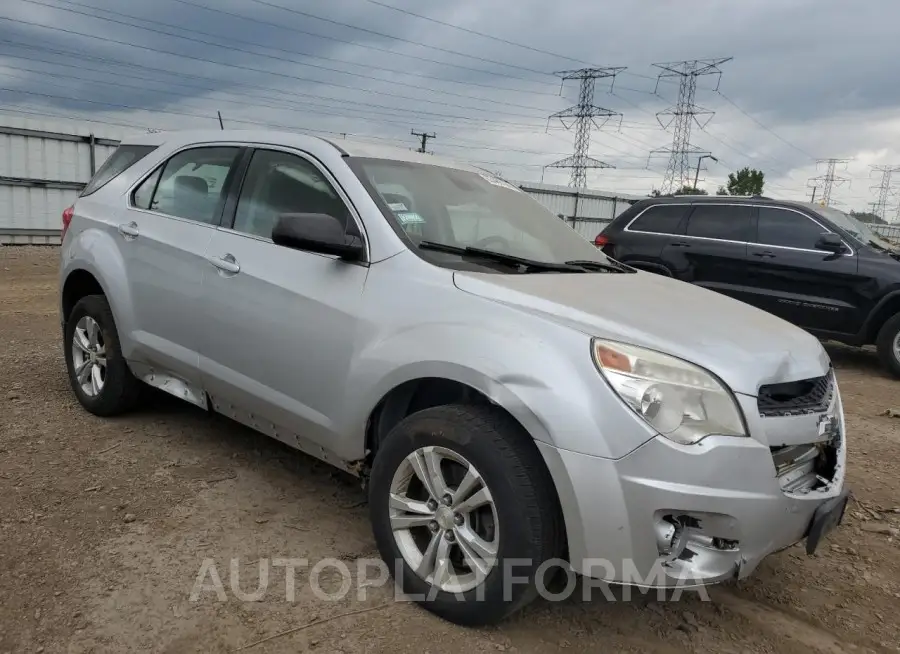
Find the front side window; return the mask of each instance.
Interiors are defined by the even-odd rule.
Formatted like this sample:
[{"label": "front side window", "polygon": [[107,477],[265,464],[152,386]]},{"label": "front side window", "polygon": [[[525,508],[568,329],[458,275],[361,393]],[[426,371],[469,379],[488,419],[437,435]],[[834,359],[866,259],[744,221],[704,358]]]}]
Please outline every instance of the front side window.
[{"label": "front side window", "polygon": [[629,225],[628,230],[672,235],[678,233],[679,225],[685,213],[690,207],[686,205],[663,204],[653,206],[643,212]]},{"label": "front side window", "polygon": [[[475,248],[540,263],[555,264],[575,260],[586,260],[602,264],[610,262],[609,258],[565,223],[521,190],[489,174],[435,165],[395,160],[348,157],[347,163],[382,206],[386,218],[404,238],[410,247],[435,264],[456,269],[497,269],[461,253],[445,251],[451,249]],[[446,246],[444,251],[435,250],[435,245]],[[508,265],[495,271],[509,271]]]},{"label": "front side window", "polygon": [[270,239],[279,215],[287,213],[322,213],[338,218],[346,227],[351,221],[350,214],[342,199],[320,171],[311,163],[301,157],[284,152],[268,150],[257,150],[252,157],[237,206],[233,228],[237,231]]},{"label": "front side window", "polygon": [[749,241],[749,236],[753,211],[752,207],[729,205],[711,205],[695,205],[688,222],[686,234],[690,236],[721,240],[744,242]]},{"label": "front side window", "polygon": [[816,241],[828,230],[805,216],[796,212],[774,207],[760,207],[757,234],[757,242],[761,244],[814,250]]},{"label": "front side window", "polygon": [[202,147],[182,151],[170,158],[135,190],[132,203],[139,208],[154,210],[165,214],[208,224],[217,224],[224,202],[225,182],[239,151],[237,147]]},{"label": "front side window", "polygon": [[120,145],[99,168],[79,195],[83,197],[92,194],[111,181],[123,172],[155,150],[157,146],[127,145]]}]

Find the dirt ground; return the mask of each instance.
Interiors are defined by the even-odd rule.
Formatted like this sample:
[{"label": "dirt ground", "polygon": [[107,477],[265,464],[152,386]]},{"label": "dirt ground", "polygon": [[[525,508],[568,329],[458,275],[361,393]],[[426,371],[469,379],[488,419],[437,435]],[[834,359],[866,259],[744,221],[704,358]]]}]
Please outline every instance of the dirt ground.
[{"label": "dirt ground", "polygon": [[[900,652],[900,419],[879,414],[890,408],[900,410],[900,383],[881,373],[872,353],[832,346],[847,413],[849,446],[849,484],[856,498],[845,521],[813,558],[797,546],[765,560],[753,579],[715,588],[708,603],[687,592],[678,602],[661,602],[634,592],[630,599],[582,601],[580,592],[562,603],[539,601],[497,627],[473,630],[449,625],[412,604],[392,601],[392,586],[355,589],[339,601],[318,598],[298,568],[294,602],[286,601],[285,569],[269,569],[269,586],[260,601],[239,601],[230,586],[238,575],[244,594],[255,590],[261,571],[257,561],[273,557],[342,560],[355,576],[357,559],[376,556],[363,494],[351,479],[240,426],[165,397],[155,397],[137,413],[113,420],[97,419],[78,407],[65,378],[57,313],[57,248],[0,248],[0,652],[319,652],[557,652],[725,653]],[[209,589],[192,602],[190,596],[204,559],[212,559],[227,593],[223,602]],[[320,577],[323,592],[334,592],[342,579],[337,572]]]}]

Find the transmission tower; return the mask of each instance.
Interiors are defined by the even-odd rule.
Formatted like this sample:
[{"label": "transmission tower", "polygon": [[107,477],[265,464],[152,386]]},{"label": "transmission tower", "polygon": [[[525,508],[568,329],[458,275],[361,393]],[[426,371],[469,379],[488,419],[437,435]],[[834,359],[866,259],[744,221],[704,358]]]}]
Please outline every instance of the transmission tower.
[{"label": "transmission tower", "polygon": [[672,147],[655,150],[651,153],[669,153],[669,161],[661,189],[662,193],[670,193],[690,183],[691,174],[690,156],[708,154],[704,151],[693,147],[690,143],[691,130],[694,123],[702,129],[711,119],[715,112],[697,106],[694,101],[698,76],[717,75],[716,91],[721,77],[720,65],[731,60],[731,57],[713,59],[693,60],[653,64],[661,69],[657,81],[657,91],[661,79],[676,77],[680,78],[678,99],[675,105],[657,114],[657,119],[665,130],[674,124]]},{"label": "transmission tower", "polygon": [[842,184],[848,180],[848,178],[836,175],[836,168],[838,164],[845,164],[849,162],[849,159],[844,159],[831,158],[817,160],[817,167],[824,164],[826,168],[825,174],[810,178],[809,185],[817,189],[821,189],[821,203],[827,206],[833,204],[831,196],[833,188]]},{"label": "transmission tower", "polygon": [[896,165],[878,165],[872,167],[872,172],[881,172],[881,179],[879,185],[870,187],[871,190],[877,190],[877,197],[873,209],[873,213],[886,222],[886,211],[888,198],[891,193],[891,181],[892,173],[900,171],[900,166]]},{"label": "transmission tower", "polygon": [[[570,156],[547,165],[550,168],[571,168],[570,186],[577,188],[587,187],[586,170],[590,168],[614,168],[614,166],[589,156],[591,126],[599,128],[614,116],[621,120],[622,114],[593,104],[595,80],[605,78],[612,78],[614,84],[615,76],[625,67],[603,67],[601,68],[584,68],[576,70],[562,71],[556,73],[561,79],[561,89],[566,80],[580,80],[580,90],[578,104],[562,111],[552,114],[547,120],[558,118],[566,129],[575,128],[574,154]],[[602,119],[601,123],[596,122],[598,118]]]}]

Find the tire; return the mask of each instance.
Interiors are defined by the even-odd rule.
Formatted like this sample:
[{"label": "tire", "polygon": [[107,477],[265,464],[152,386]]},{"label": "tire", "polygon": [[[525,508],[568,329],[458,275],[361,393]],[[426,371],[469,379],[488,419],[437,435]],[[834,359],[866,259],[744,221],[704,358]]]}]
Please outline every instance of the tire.
[{"label": "tire", "polygon": [[[377,546],[400,590],[432,612],[456,624],[472,626],[496,623],[537,597],[537,574],[541,564],[563,554],[563,532],[555,486],[531,438],[511,417],[495,406],[451,405],[426,409],[409,416],[392,429],[377,451],[370,475],[369,500],[370,514]],[[479,473],[483,483],[474,485],[456,501],[480,496],[482,486],[489,491],[492,502],[468,512],[462,511],[456,522],[440,504],[434,516],[399,511],[391,493],[418,501],[417,510],[435,510],[423,503],[431,494],[410,460],[416,456],[435,455],[451,495],[458,491],[467,463]],[[416,562],[414,546],[423,555],[434,542],[437,554],[446,545],[457,584],[440,587],[432,583],[437,572],[421,576],[409,561]],[[481,579],[465,571],[476,569],[464,564],[463,544],[470,543],[473,531],[481,539],[480,544],[495,550],[494,566],[486,565]],[[398,513],[423,522],[409,529],[392,529]],[[559,568],[554,564],[541,571],[547,579]],[[455,535],[448,546],[445,542],[448,530]],[[417,459],[420,471],[427,464],[424,458]],[[505,562],[513,566],[504,576]]]},{"label": "tire", "polygon": [[[82,406],[90,412],[99,416],[113,416],[127,411],[134,407],[139,397],[142,385],[132,374],[122,354],[115,322],[107,298],[102,295],[91,295],[83,298],[73,308],[65,325],[63,346],[69,379],[74,393]],[[79,380],[76,368],[83,365],[90,370]],[[96,337],[91,341],[91,324],[97,325]],[[82,347],[76,345],[76,327]],[[89,349],[94,349],[95,360],[90,359]]]},{"label": "tire", "polygon": [[900,377],[900,339],[900,313],[887,320],[878,333],[876,340],[877,353],[880,361],[884,367],[896,377]]}]

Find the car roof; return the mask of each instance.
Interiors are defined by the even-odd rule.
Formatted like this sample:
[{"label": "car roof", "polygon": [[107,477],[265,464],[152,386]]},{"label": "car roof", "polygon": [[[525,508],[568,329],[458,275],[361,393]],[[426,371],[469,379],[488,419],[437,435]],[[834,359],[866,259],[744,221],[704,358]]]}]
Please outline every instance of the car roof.
[{"label": "car roof", "polygon": [[185,144],[215,141],[229,142],[268,143],[300,148],[308,147],[312,140],[327,144],[336,149],[343,156],[384,159],[415,163],[421,163],[471,171],[481,171],[478,168],[452,159],[419,152],[411,149],[374,143],[358,139],[349,139],[339,138],[331,139],[295,132],[272,130],[227,130],[185,130],[154,132],[132,136],[123,140],[121,145],[145,145],[160,146],[168,144]]},{"label": "car roof", "polygon": [[820,213],[821,207],[817,204],[804,201],[799,201],[775,199],[763,196],[715,196],[693,195],[678,195],[674,196],[651,197],[636,202],[632,207],[644,207],[656,204],[720,204],[739,205],[743,204],[779,207],[787,207]]}]

